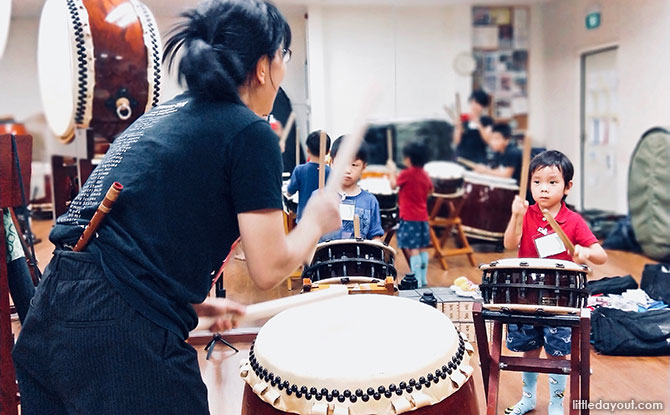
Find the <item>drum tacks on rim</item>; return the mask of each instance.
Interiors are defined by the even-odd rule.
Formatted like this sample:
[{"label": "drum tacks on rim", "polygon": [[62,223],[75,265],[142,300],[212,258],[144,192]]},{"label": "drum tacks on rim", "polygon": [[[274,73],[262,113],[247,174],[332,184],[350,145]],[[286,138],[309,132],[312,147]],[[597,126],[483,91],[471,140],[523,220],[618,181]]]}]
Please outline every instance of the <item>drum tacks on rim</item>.
[{"label": "drum tacks on rim", "polygon": [[53,133],[66,143],[73,140],[75,128],[92,128],[95,134],[111,140],[146,111],[159,104],[160,92],[162,47],[158,30],[153,16],[146,6],[137,0],[47,0],[44,5],[40,21],[38,48],[38,71],[42,101],[47,121]]}]

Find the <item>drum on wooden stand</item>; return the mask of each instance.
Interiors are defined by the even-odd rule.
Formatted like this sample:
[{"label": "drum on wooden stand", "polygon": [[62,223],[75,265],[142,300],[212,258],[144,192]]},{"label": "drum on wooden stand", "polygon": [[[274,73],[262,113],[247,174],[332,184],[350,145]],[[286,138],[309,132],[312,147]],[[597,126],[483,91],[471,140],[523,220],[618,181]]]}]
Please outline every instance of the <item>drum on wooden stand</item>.
[{"label": "drum on wooden stand", "polygon": [[424,164],[424,169],[432,181],[434,189],[434,195],[440,197],[451,197],[459,192],[463,185],[463,178],[465,171],[463,167],[456,163],[444,161],[435,161]]},{"label": "drum on wooden stand", "polygon": [[460,215],[465,233],[470,237],[498,242],[503,240],[505,230],[511,216],[511,206],[515,196],[520,190],[515,180],[467,171],[464,175],[464,182],[465,198]]},{"label": "drum on wooden stand", "polygon": [[[420,415],[446,414],[473,415],[479,413],[472,374],[474,370],[470,359],[474,349],[445,315],[436,309],[410,299],[380,295],[348,295],[286,310],[271,319],[260,331],[250,350],[249,358],[241,363],[240,374],[246,383],[243,398],[242,415],[284,414],[361,415],[373,414],[390,415],[409,413]],[[365,318],[373,310],[378,319]],[[398,354],[396,350],[409,350],[413,352]]]},{"label": "drum on wooden stand", "polygon": [[380,215],[383,229],[386,232],[398,223],[398,193],[397,189],[392,189],[388,177],[371,177],[359,180],[359,186],[364,190],[374,195],[379,203]]},{"label": "drum on wooden stand", "polygon": [[315,282],[328,278],[351,277],[367,277],[382,280],[389,276],[395,278],[397,273],[394,263],[396,254],[394,249],[378,241],[349,239],[344,239],[325,242],[318,244],[313,258],[310,265],[303,270],[303,278],[308,278]]},{"label": "drum on wooden stand", "polygon": [[482,281],[480,287],[484,302],[492,304],[515,304],[560,307],[581,308],[585,306],[588,293],[586,286],[589,270],[587,266],[564,260],[531,258],[506,258],[480,266],[483,272]]},{"label": "drum on wooden stand", "polygon": [[47,0],[44,5],[40,21],[38,48],[38,70],[42,101],[47,121],[53,133],[66,143],[72,141],[76,127],[92,129],[95,135],[111,140],[145,112],[158,104],[160,88],[162,49],[159,33],[153,16],[146,6],[137,0]]}]

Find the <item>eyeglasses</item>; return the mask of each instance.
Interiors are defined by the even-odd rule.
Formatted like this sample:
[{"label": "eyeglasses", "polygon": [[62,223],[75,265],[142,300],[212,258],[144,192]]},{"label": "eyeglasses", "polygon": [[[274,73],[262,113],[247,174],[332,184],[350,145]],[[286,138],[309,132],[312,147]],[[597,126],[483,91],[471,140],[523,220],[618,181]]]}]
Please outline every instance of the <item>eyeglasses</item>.
[{"label": "eyeglasses", "polygon": [[292,54],[292,50],[289,48],[286,48],[282,49],[283,58],[283,62],[286,63],[287,63],[291,60]]}]

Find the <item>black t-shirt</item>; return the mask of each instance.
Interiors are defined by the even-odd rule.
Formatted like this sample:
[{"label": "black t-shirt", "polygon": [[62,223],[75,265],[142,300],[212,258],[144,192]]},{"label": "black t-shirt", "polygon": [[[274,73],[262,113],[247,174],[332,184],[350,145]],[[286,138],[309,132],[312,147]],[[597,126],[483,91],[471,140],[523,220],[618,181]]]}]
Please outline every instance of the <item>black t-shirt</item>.
[{"label": "black t-shirt", "polygon": [[212,271],[219,267],[239,233],[237,213],[264,209],[281,209],[282,162],[276,135],[267,123],[242,104],[204,101],[183,94],[143,115],[116,139],[100,164],[93,172],[65,215],[60,217],[50,235],[51,241],[58,246],[73,246],[112,183],[118,181],[125,187],[87,250],[98,254],[104,273],[126,301],[142,314],[159,325],[185,338],[196,325],[197,317],[190,303],[201,303],[209,292]]},{"label": "black t-shirt", "polygon": [[[478,128],[470,128],[469,122],[463,122],[463,131],[461,139],[456,149],[457,155],[460,157],[467,159],[476,163],[485,163],[487,156],[487,144],[481,136]],[[491,125],[493,121],[489,116],[481,116],[480,121],[481,125],[485,127]]]},{"label": "black t-shirt", "polygon": [[508,144],[503,153],[493,152],[493,157],[489,164],[491,168],[508,167],[513,167],[514,169],[513,177],[519,184],[520,173],[522,162],[522,153],[520,149],[514,145]]}]

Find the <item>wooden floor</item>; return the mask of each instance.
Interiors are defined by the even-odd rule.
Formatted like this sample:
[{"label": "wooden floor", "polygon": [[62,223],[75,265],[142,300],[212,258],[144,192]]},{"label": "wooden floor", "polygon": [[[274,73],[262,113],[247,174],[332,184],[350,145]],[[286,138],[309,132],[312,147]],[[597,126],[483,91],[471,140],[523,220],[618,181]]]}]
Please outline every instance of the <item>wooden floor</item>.
[{"label": "wooden floor", "polygon": [[[664,411],[615,411],[615,415],[650,414],[670,414],[670,357],[619,357],[599,355],[592,349],[591,356],[592,371],[591,388],[591,401],[612,401],[663,402]],[[197,346],[203,379],[208,387],[210,408],[213,415],[236,415],[240,413],[243,383],[238,375],[239,361],[247,356],[249,344],[237,344],[242,350],[237,354],[223,346],[217,346],[210,360],[206,360],[203,346]],[[243,261],[233,260],[225,272],[225,282],[228,298],[248,304],[288,295],[295,294],[297,291],[289,292],[286,283],[272,290],[262,291],[255,287],[249,278]],[[603,277],[631,274],[639,282],[644,264],[653,262],[640,255],[616,251],[608,251],[609,257],[607,264],[594,268],[591,278],[596,279]],[[432,258],[429,265],[428,284],[434,286],[448,286],[458,276],[465,276],[477,283],[481,282],[481,274],[478,269],[470,266],[465,256],[448,258],[449,271],[442,270],[437,260]],[[521,377],[520,373],[502,372],[498,414],[502,414],[504,408],[515,403],[521,397]],[[53,248],[47,237],[52,221],[41,221],[34,224],[34,232],[44,241],[36,246],[41,269],[47,264]],[[547,375],[541,375],[538,384],[538,408],[530,414],[547,414],[548,396]],[[484,263],[505,257],[514,257],[516,253],[509,251],[502,253],[476,253],[476,263]],[[480,407],[483,413],[485,405],[481,372],[476,370],[475,375]],[[403,275],[410,270],[403,257],[399,254],[396,264],[399,275]],[[398,349],[398,358],[402,358],[404,351]],[[566,395],[565,404],[567,413],[569,399]],[[390,244],[395,247],[395,240]]]}]

